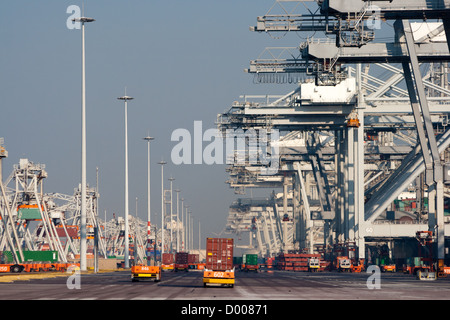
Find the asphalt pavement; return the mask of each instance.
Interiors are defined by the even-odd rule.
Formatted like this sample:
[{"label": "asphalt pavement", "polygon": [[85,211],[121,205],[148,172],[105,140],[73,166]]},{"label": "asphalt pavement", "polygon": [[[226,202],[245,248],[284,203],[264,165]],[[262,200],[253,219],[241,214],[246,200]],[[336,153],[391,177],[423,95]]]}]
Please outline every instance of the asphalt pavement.
[{"label": "asphalt pavement", "polygon": [[132,282],[129,271],[118,271],[113,272],[94,274],[70,274],[53,278],[19,280],[8,283],[0,283],[0,299],[5,300],[155,300],[206,300],[211,301],[218,300],[227,301],[250,300],[350,300],[420,300],[428,299],[437,300],[450,300],[450,278],[444,278],[433,281],[420,281],[413,276],[400,273],[381,273],[377,279],[365,272],[357,273],[322,272],[318,273],[279,271],[267,272],[236,272],[236,282],[234,288],[211,287],[203,288],[202,273],[198,271],[180,272],[163,272],[162,281],[158,282],[151,280]]}]

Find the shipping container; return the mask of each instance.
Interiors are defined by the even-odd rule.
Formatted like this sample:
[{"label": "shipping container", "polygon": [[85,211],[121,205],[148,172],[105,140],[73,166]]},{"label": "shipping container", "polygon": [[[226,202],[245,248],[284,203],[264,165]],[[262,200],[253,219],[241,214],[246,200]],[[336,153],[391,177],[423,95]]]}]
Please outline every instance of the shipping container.
[{"label": "shipping container", "polygon": [[191,264],[198,264],[199,262],[199,254],[189,254],[188,257],[188,263]]},{"label": "shipping container", "polygon": [[162,256],[162,264],[167,265],[172,264],[174,263],[174,259],[173,254],[169,253],[163,253]]},{"label": "shipping container", "polygon": [[420,257],[414,257],[413,260],[414,266],[423,266],[422,258]]},{"label": "shipping container", "polygon": [[[58,252],[56,251],[22,251],[23,253],[24,261],[21,262],[54,262],[58,261]],[[12,253],[9,251],[4,251],[3,253],[3,257],[4,263],[13,263],[14,259]],[[17,255],[20,259],[19,251],[16,251]]]},{"label": "shipping container", "polygon": [[293,253],[281,253],[277,258],[271,260],[274,266],[275,266],[280,270],[303,271],[309,271],[309,259],[319,259],[319,267],[317,271],[323,271],[326,265],[323,262],[322,258],[320,254]]},{"label": "shipping container", "polygon": [[40,210],[37,204],[33,205],[19,205],[17,209],[17,215],[18,219],[29,220],[40,220],[42,219],[41,215]]},{"label": "shipping container", "polygon": [[233,269],[233,248],[234,244],[233,239],[227,238],[207,238],[206,247],[206,269],[211,270],[218,271],[222,271],[229,270]]},{"label": "shipping container", "polygon": [[258,255],[256,254],[244,254],[242,258],[242,266],[244,271],[258,271]]},{"label": "shipping container", "polygon": [[[67,224],[66,229],[64,229],[62,225],[58,225],[57,227],[56,225],[56,229],[58,237],[67,237],[67,235],[71,238],[73,239],[77,239],[78,237],[78,231],[79,227],[75,225],[76,226],[68,225]],[[66,233],[67,230],[67,234]]]},{"label": "shipping container", "polygon": [[176,271],[182,270],[187,271],[188,271],[189,266],[188,262],[188,258],[189,254],[186,252],[178,252],[176,253],[175,254],[175,261],[173,270]]},{"label": "shipping container", "polygon": [[175,264],[188,264],[188,253],[186,252],[179,252],[175,253]]},{"label": "shipping container", "polygon": [[406,264],[409,266],[417,266],[415,267],[421,266],[423,265],[422,258],[420,257],[408,257],[406,260]]},{"label": "shipping container", "polygon": [[243,261],[243,257],[233,257],[233,265],[238,268],[242,265]]},{"label": "shipping container", "polygon": [[[244,263],[247,265],[257,265],[258,263],[258,255],[256,254],[246,254],[245,257],[245,261]],[[243,261],[244,261],[244,257],[243,256]]]}]

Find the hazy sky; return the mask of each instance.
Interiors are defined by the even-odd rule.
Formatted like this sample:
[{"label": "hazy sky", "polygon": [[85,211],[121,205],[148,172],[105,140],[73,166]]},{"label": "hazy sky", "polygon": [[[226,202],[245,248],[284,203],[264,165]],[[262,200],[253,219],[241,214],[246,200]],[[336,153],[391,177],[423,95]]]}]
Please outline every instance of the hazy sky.
[{"label": "hazy sky", "polygon": [[[180,194],[190,206],[197,227],[199,218],[202,222],[202,232],[205,236],[220,232],[225,226],[229,205],[237,197],[224,181],[228,178],[224,165],[173,165],[169,154],[176,143],[169,138],[175,129],[184,128],[192,132],[195,119],[203,121],[203,129],[214,128],[217,114],[226,110],[242,94],[283,94],[292,90],[294,85],[273,86],[252,84],[252,76],[243,72],[251,59],[256,59],[266,46],[297,46],[303,39],[295,34],[276,41],[267,35],[249,31],[249,26],[255,25],[257,16],[265,14],[275,0],[230,0],[226,1],[198,0],[189,1],[109,0],[86,1],[84,14],[97,20],[86,27],[87,113],[87,165],[88,183],[95,187],[97,166],[100,174],[100,196],[99,208],[102,218],[105,209],[109,219],[113,213],[124,215],[124,105],[116,98],[122,95],[127,86],[127,94],[135,98],[128,106],[129,164],[129,185],[130,213],[135,214],[135,198],[138,197],[138,215],[145,220],[147,215],[147,143],[141,139],[149,134],[157,139],[151,143],[152,205],[152,218],[160,226],[161,190],[161,167],[157,164],[162,158],[168,162],[165,168],[165,184],[169,187],[168,177],[172,176],[176,179],[173,186],[182,190]],[[1,118],[0,137],[4,137],[9,157],[4,160],[3,173],[5,179],[20,158],[27,158],[35,163],[45,164],[48,176],[45,182],[45,192],[56,192],[72,195],[81,178],[81,30],[68,30],[66,25],[68,5],[82,5],[80,0],[41,0],[3,1],[0,13],[0,76]]]}]

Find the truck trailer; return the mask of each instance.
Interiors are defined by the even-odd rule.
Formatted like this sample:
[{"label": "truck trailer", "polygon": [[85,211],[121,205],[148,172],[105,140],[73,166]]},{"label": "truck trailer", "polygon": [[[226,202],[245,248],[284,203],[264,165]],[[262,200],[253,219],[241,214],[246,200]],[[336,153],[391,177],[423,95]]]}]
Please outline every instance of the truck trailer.
[{"label": "truck trailer", "polygon": [[233,239],[227,238],[207,238],[206,245],[206,264],[203,273],[203,281],[204,287],[211,285],[217,285],[230,287],[234,287],[235,281],[235,269],[233,263],[233,250],[234,244]]}]

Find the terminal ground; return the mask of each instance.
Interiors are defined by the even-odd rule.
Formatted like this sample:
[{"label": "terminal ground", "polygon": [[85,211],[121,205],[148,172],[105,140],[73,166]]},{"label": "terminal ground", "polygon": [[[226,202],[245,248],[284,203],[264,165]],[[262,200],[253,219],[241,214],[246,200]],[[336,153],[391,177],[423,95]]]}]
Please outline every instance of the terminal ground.
[{"label": "terminal ground", "polygon": [[[357,273],[322,272],[317,273],[281,271],[259,272],[236,272],[236,282],[234,288],[210,287],[204,288],[202,280],[202,272],[197,271],[183,272],[163,272],[161,282],[146,281],[132,282],[129,269],[114,272],[90,273],[84,273],[80,275],[80,289],[69,289],[67,283],[71,275],[66,273],[33,275],[24,274],[14,275],[1,275],[0,280],[0,299],[5,300],[162,300],[206,300],[210,301],[219,300],[233,301],[244,300],[276,300],[280,301],[293,300],[360,300],[450,300],[450,277],[440,278],[435,281],[419,281],[414,276],[401,273],[380,273],[380,289],[368,289],[367,281],[371,275],[365,272]],[[15,277],[7,282],[1,280],[8,277]]]}]

